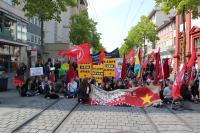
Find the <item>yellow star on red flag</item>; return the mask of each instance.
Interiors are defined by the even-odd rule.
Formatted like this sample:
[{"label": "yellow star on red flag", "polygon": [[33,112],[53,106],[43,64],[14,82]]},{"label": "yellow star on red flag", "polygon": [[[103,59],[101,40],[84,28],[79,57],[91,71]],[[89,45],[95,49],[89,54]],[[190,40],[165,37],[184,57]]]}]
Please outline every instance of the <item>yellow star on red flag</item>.
[{"label": "yellow star on red flag", "polygon": [[151,100],[152,96],[150,96],[147,94],[143,97],[140,98],[143,100],[143,105],[147,103],[147,104],[151,103]]}]

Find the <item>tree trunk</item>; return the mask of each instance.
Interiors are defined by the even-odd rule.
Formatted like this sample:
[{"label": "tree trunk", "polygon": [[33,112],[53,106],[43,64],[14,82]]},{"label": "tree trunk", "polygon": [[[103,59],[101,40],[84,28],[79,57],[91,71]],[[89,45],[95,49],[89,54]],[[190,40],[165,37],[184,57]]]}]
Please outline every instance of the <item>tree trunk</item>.
[{"label": "tree trunk", "polygon": [[184,64],[186,61],[186,35],[185,22],[185,11],[184,9],[182,13],[183,25],[183,38],[182,51],[182,63]]}]

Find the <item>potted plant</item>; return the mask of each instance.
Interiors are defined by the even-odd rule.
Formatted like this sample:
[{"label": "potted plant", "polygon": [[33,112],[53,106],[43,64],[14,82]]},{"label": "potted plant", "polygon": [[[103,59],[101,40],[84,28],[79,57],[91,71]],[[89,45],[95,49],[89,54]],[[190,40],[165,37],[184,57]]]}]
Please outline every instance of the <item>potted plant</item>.
[{"label": "potted plant", "polygon": [[6,72],[6,68],[5,67],[0,65],[0,91],[6,91],[8,86],[8,78]]}]

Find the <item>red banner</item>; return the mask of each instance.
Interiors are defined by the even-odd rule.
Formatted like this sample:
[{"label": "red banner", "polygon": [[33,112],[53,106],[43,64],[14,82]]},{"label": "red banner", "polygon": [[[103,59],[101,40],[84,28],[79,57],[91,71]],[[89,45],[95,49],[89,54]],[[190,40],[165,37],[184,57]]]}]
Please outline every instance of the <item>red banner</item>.
[{"label": "red banner", "polygon": [[124,90],[125,89],[120,90],[120,89],[113,91],[107,92],[103,90],[94,88],[92,94],[90,95],[90,99],[89,103],[91,104],[98,105],[113,106],[122,105],[126,105],[140,107],[146,106],[152,103],[158,101],[156,100],[160,100],[159,96],[157,93],[153,93],[150,89],[144,86],[141,86],[137,88]]}]

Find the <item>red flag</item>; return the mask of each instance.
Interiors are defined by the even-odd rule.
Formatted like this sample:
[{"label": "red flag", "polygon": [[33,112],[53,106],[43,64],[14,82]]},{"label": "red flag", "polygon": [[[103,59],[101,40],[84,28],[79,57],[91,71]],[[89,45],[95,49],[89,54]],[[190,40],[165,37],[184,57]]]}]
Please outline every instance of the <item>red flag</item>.
[{"label": "red flag", "polygon": [[87,43],[79,45],[80,51],[78,55],[77,56],[77,62],[81,64],[91,63],[90,52],[90,45]]},{"label": "red flag", "polygon": [[68,56],[76,61],[76,62],[81,63],[91,63],[90,54],[90,47],[88,43],[83,43],[85,44],[76,45],[67,50],[63,52],[60,50],[58,52],[59,55],[64,58],[66,56]]},{"label": "red flag", "polygon": [[154,51],[152,51],[151,57],[152,55],[152,60],[154,63]]},{"label": "red flag", "polygon": [[101,64],[102,63],[104,58],[105,58],[105,50],[106,49],[102,48],[99,58],[99,64]]},{"label": "red flag", "polygon": [[132,65],[133,63],[134,65],[134,49],[132,48],[126,56],[125,55],[126,61],[127,63]]},{"label": "red flag", "polygon": [[121,77],[124,81],[126,78],[126,60],[124,56],[123,60],[122,69]]},{"label": "red flag", "polygon": [[178,74],[172,86],[172,92],[173,100],[178,100],[176,99],[180,98],[180,91],[182,84],[183,80],[182,82],[183,79],[186,67],[186,65],[184,65],[181,70]]},{"label": "red flag", "polygon": [[159,67],[159,79],[163,79],[164,78],[163,67],[163,66],[162,61]]},{"label": "red flag", "polygon": [[74,70],[72,65],[70,63],[69,68],[69,70],[67,72],[67,79],[68,81],[66,82],[69,82],[73,79],[75,78],[76,74]]},{"label": "red flag", "polygon": [[192,55],[187,65],[188,77],[189,75],[187,82],[188,83],[190,82],[191,76],[193,79],[192,74],[193,76],[192,69],[193,65],[194,67],[196,56],[196,49],[192,54]]},{"label": "red flag", "polygon": [[169,58],[167,58],[164,60],[163,67],[164,77],[165,79],[169,78],[170,75],[169,70]]},{"label": "red flag", "polygon": [[187,65],[187,68],[192,68],[194,66],[196,57],[196,52],[195,50],[192,54],[192,55]]},{"label": "red flag", "polygon": [[156,64],[155,68],[156,66],[155,70],[154,83],[155,84],[157,84],[159,79],[160,63],[160,49],[159,47],[158,53],[156,59]]}]

